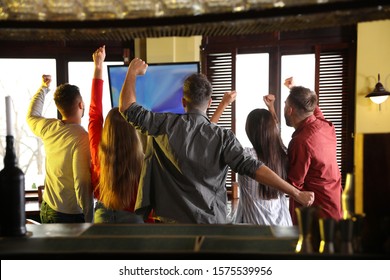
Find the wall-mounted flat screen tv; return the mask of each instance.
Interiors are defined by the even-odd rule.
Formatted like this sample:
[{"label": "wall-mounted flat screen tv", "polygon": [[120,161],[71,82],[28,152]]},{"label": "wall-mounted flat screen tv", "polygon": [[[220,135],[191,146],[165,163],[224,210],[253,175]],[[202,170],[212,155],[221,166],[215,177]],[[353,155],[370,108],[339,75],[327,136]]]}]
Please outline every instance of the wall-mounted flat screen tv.
[{"label": "wall-mounted flat screen tv", "polygon": [[[159,112],[184,113],[184,109],[182,105],[183,89],[184,80],[190,75],[194,73],[199,73],[199,62],[187,62],[185,63],[170,63],[148,64],[148,68],[146,74],[142,76],[137,76],[136,85],[136,91],[137,103],[154,112]],[[119,103],[119,97],[128,67],[127,65],[108,65],[108,72],[111,101],[112,107],[118,107]]]}]

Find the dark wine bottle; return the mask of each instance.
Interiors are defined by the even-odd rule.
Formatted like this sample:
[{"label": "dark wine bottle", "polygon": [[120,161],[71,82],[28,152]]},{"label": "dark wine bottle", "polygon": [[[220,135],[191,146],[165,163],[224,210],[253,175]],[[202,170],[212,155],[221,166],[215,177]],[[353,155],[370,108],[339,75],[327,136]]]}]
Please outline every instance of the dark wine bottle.
[{"label": "dark wine bottle", "polygon": [[0,230],[1,236],[17,237],[26,235],[25,200],[25,179],[24,174],[21,169],[17,165],[17,161],[14,149],[14,136],[6,136],[6,153],[4,159],[4,169],[0,171],[0,191],[2,199],[1,204],[0,202],[1,216],[0,220],[1,222]]}]

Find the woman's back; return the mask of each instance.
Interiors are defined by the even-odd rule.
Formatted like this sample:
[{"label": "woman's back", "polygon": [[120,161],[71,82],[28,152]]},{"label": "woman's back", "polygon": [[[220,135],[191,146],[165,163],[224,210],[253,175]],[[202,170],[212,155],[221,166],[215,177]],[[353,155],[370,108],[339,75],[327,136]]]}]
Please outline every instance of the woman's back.
[{"label": "woman's back", "polygon": [[[238,217],[242,217],[241,222],[265,225],[272,225],[287,226],[292,225],[290,213],[289,212],[288,201],[285,194],[271,187],[257,183],[256,181],[246,176],[238,176],[238,181],[241,192],[240,197]],[[287,165],[288,161],[285,147],[282,142],[278,128],[274,118],[268,110],[262,109],[255,109],[248,114],[245,127],[248,138],[252,144],[254,148],[246,148],[245,151],[253,157],[260,160],[282,178],[286,180],[287,174]]]},{"label": "woman's back", "polygon": [[[264,199],[261,194],[258,183],[250,177],[238,175],[238,181],[240,188],[240,197],[238,206],[236,223],[245,223],[263,225],[292,226],[292,222],[288,206],[288,199],[284,193],[278,192],[276,198],[270,199]],[[252,148],[245,148],[245,151],[249,153],[252,157],[257,158],[256,151]]]},{"label": "woman's back", "polygon": [[103,86],[102,71],[105,58],[105,46],[97,49],[93,54],[93,58],[95,66],[91,92],[91,100],[89,114],[89,136],[92,161],[91,167],[92,179],[96,201],[94,219],[94,223],[144,223],[143,217],[134,213],[134,209],[138,187],[138,183],[144,157],[142,148],[142,144],[134,127],[128,124],[121,115],[117,108],[112,108],[107,115],[103,126],[102,102]]}]

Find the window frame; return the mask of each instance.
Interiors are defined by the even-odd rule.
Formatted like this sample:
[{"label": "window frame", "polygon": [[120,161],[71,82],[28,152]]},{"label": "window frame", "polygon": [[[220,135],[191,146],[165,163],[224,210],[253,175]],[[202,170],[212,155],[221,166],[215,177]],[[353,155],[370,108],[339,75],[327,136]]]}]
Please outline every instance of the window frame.
[{"label": "window frame", "polygon": [[[341,145],[343,149],[343,157],[340,164],[342,176],[342,186],[344,186],[346,173],[353,172],[353,146],[355,103],[355,83],[356,61],[356,48],[357,26],[352,24],[351,26],[335,27],[300,31],[274,32],[255,35],[220,37],[204,37],[202,41],[201,52],[201,58],[202,72],[209,76],[211,64],[207,61],[209,56],[218,53],[230,52],[232,55],[232,64],[234,64],[236,54],[263,52],[269,52],[269,91],[276,94],[275,110],[280,120],[282,113],[280,109],[281,95],[281,58],[284,55],[305,54],[311,53],[316,55],[315,91],[319,96],[320,100],[322,93],[319,89],[319,62],[321,50],[342,50],[346,52],[347,67],[346,72],[347,81],[348,85],[345,94],[349,95],[345,104],[343,104],[345,111],[343,122],[343,126]],[[235,105],[233,102],[231,111],[225,112],[221,117],[226,121],[230,118],[232,131],[235,132]],[[227,180],[226,186],[229,189],[235,180],[235,174],[230,174]],[[232,89],[234,89],[235,81],[235,69],[232,70]],[[213,99],[220,100],[221,93],[219,91],[217,95],[213,93]],[[208,116],[212,115],[214,111],[213,106],[207,112]]]},{"label": "window frame", "polygon": [[[25,42],[15,41],[4,41],[0,46],[0,58],[5,59],[54,59],[56,64],[56,75],[55,80],[57,85],[69,82],[68,75],[69,72],[68,63],[77,61],[80,62],[93,62],[92,58],[92,54],[99,44],[95,42],[70,42],[66,43],[52,42],[30,42],[27,46]],[[124,61],[124,49],[130,49],[130,54],[134,55],[134,41],[129,42],[105,42],[106,49],[108,50],[106,60],[111,62],[115,61],[122,62]],[[20,97],[17,91],[11,94],[15,103]],[[92,81],[92,68],[91,73],[82,78]],[[57,110],[57,117],[61,119],[61,116]],[[26,190],[30,189],[28,184],[25,187]],[[31,91],[35,94],[36,87]],[[88,114],[88,110],[86,110],[85,114]]]}]

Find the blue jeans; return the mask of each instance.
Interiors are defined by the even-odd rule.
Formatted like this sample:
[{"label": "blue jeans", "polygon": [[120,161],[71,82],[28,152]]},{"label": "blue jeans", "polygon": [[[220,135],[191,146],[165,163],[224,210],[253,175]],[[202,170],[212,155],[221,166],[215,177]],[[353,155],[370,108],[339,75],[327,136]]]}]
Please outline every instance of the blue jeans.
[{"label": "blue jeans", "polygon": [[105,207],[102,202],[98,201],[97,201],[95,205],[94,222],[95,223],[126,223],[135,224],[144,223],[143,217],[132,212],[128,211],[115,210]]},{"label": "blue jeans", "polygon": [[84,215],[82,214],[69,214],[58,212],[54,210],[44,201],[43,200],[41,206],[40,211],[40,215],[41,223],[83,223],[85,222]]}]

